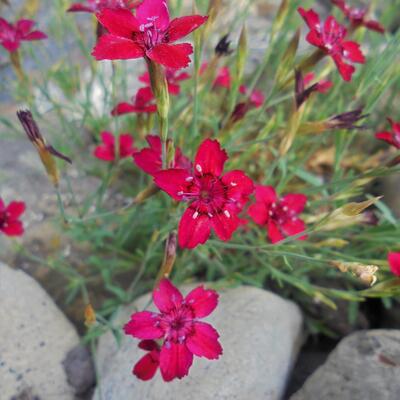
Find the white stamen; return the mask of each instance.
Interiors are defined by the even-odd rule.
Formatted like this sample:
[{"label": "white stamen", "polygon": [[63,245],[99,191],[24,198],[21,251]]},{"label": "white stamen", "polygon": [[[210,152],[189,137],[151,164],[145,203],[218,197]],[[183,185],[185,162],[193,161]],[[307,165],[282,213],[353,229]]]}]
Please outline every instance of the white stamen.
[{"label": "white stamen", "polygon": [[208,213],[208,215],[211,219],[213,216],[213,214],[212,213]]},{"label": "white stamen", "polygon": [[271,205],[271,207],[275,209],[277,206],[275,202],[274,201]]},{"label": "white stamen", "polygon": [[332,45],[328,43],[328,44],[325,45],[325,47],[329,50],[330,50],[332,49]]},{"label": "white stamen", "polygon": [[196,166],[196,170],[200,173],[202,173],[202,168],[198,163]]},{"label": "white stamen", "polygon": [[194,179],[191,175],[189,178],[188,176],[185,180],[185,181],[190,182]]},{"label": "white stamen", "polygon": [[288,207],[286,206],[284,206],[283,209],[283,211],[287,212],[288,211]]},{"label": "white stamen", "polygon": [[270,215],[268,216],[273,216],[274,212],[273,214],[273,211],[270,210],[268,214]]},{"label": "white stamen", "polygon": [[237,183],[235,182],[231,182],[231,186],[234,187],[238,186],[237,185]]},{"label": "white stamen", "polygon": [[228,210],[225,210],[224,213],[224,215],[228,218],[232,217],[231,216]]},{"label": "white stamen", "polygon": [[183,191],[179,191],[177,194],[179,196],[181,196],[185,193]]},{"label": "white stamen", "polygon": [[349,53],[346,49],[343,53],[344,57],[346,57],[346,59],[349,55]]},{"label": "white stamen", "polygon": [[197,211],[193,214],[192,218],[195,219],[198,217],[199,213]]}]

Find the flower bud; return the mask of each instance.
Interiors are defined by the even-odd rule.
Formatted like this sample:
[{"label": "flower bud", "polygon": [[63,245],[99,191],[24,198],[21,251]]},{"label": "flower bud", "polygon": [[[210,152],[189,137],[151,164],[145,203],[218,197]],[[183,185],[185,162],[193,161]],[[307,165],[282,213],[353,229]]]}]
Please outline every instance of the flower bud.
[{"label": "flower bud", "polygon": [[72,163],[71,159],[57,151],[55,148],[47,144],[38,127],[30,111],[27,110],[23,111],[18,111],[17,115],[29,139],[35,147],[50,179],[55,187],[58,187],[59,183],[59,172],[54,157],[57,157],[69,163]]},{"label": "flower bud", "polygon": [[225,34],[220,40],[215,48],[215,55],[216,53],[217,57],[221,57],[230,55],[233,51],[234,50],[230,49],[231,41],[227,39],[229,39],[229,34]]},{"label": "flower bud", "polygon": [[84,322],[85,326],[89,328],[95,324],[96,322],[96,315],[94,310],[91,304],[88,304],[85,308],[84,312],[84,316],[85,320]]},{"label": "flower bud", "polygon": [[350,272],[352,274],[357,277],[360,281],[369,286],[373,286],[377,280],[376,272],[377,273],[380,267],[373,265],[365,265],[360,263],[354,262],[349,262],[331,261],[331,265],[335,267],[344,273]]}]

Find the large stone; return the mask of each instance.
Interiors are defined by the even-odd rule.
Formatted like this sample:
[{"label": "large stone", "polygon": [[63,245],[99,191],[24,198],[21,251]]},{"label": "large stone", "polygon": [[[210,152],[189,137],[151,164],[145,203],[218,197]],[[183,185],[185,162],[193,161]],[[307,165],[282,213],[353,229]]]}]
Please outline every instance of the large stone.
[{"label": "large stone", "polygon": [[64,370],[63,361],[70,350],[79,344],[78,335],[72,326],[41,287],[31,278],[22,271],[13,270],[4,264],[0,264],[0,400],[7,400],[23,398],[47,400],[74,400],[74,389],[67,383],[67,376]]},{"label": "large stone", "polygon": [[[118,350],[113,335],[107,334],[101,338],[98,351],[98,368],[100,375],[101,395],[108,400],[132,399],[160,400],[228,400],[236,399],[269,400],[281,398],[301,341],[302,325],[302,315],[296,305],[269,292],[251,287],[239,287],[220,291],[220,302],[216,310],[207,320],[215,326],[221,336],[220,340],[224,350],[223,356],[217,361],[196,358],[187,378],[167,383],[163,382],[158,371],[153,381],[141,382],[131,374],[133,364],[145,353],[137,348],[138,341],[125,336]],[[149,302],[151,296],[147,295],[137,300],[132,306],[123,310],[117,318],[116,324],[127,322],[132,311],[143,309]],[[93,399],[100,400],[99,389]],[[182,291],[186,293],[190,288],[185,286]]]},{"label": "large stone", "polygon": [[357,332],[343,339],[329,357],[326,363],[317,370],[306,382],[302,388],[289,399],[292,400],[398,400],[400,392],[400,330],[371,330]]}]

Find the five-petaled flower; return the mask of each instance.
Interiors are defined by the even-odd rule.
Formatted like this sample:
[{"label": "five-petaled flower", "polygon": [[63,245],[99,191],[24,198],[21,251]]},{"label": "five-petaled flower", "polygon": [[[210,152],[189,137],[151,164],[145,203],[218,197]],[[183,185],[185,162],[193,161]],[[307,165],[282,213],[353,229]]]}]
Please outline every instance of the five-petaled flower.
[{"label": "five-petaled flower", "polygon": [[24,232],[23,224],[19,219],[25,210],[25,202],[13,201],[6,206],[3,200],[0,197],[0,232],[8,236],[21,236]]},{"label": "five-petaled flower", "polygon": [[95,157],[104,161],[112,162],[116,160],[126,158],[132,155],[136,150],[133,145],[134,143],[133,137],[129,134],[123,134],[119,135],[118,142],[118,149],[116,149],[115,137],[111,132],[105,131],[101,133],[102,144],[96,147],[93,153]]},{"label": "five-petaled flower", "polygon": [[388,260],[391,272],[395,275],[400,277],[400,252],[390,252],[388,255]]},{"label": "five-petaled flower", "polygon": [[[180,82],[181,82],[190,78],[190,75],[186,72],[180,72],[179,70],[168,68],[165,72],[166,77],[168,86],[168,90],[170,94],[175,96],[180,94]],[[142,75],[139,78],[140,81],[149,85],[151,84],[150,78],[150,74],[147,72]]]},{"label": "five-petaled flower", "polygon": [[[146,140],[150,146],[139,151],[133,153],[133,157],[134,161],[138,167],[151,176],[155,176],[156,173],[162,170],[162,145],[160,137],[155,135],[147,135]],[[191,161],[184,155],[178,146],[175,151],[175,155],[174,162],[172,166],[174,168],[182,169],[190,171],[192,166]]]},{"label": "five-petaled flower", "polygon": [[362,26],[366,27],[366,28],[380,33],[384,33],[385,29],[379,22],[375,20],[371,20],[367,19],[368,8],[360,8],[352,7],[347,4],[345,0],[332,0],[332,3],[338,7],[350,21],[352,29],[355,29]]},{"label": "five-petaled flower", "polygon": [[[193,361],[193,356],[204,357],[211,360],[218,359],[222,352],[222,348],[218,340],[219,334],[210,324],[198,321],[213,312],[218,303],[218,294],[213,290],[208,290],[201,286],[194,289],[184,298],[178,289],[168,279],[163,279],[153,293],[153,300],[160,312],[143,311],[134,313],[124,328],[126,334],[145,341],[140,343],[140,347],[149,352],[134,366],[133,373],[140,379],[152,379],[159,365],[162,377],[166,381],[170,381],[176,378],[180,379],[187,375]],[[161,348],[157,347],[156,339],[160,339],[162,343]]]},{"label": "five-petaled flower", "polygon": [[130,113],[154,113],[157,111],[157,107],[154,103],[154,97],[151,88],[148,86],[139,89],[135,96],[133,96],[130,103],[126,102],[122,102],[118,104],[111,110],[111,115],[116,116],[125,114]]},{"label": "five-petaled flower", "polygon": [[140,1],[136,0],[87,0],[84,2],[78,2],[74,3],[68,8],[67,12],[81,12],[96,13],[106,8],[111,9],[125,9],[130,10],[134,8],[138,5]]},{"label": "five-petaled flower", "polygon": [[206,23],[207,17],[196,15],[177,18],[170,21],[168,8],[166,0],[144,0],[137,8],[135,17],[129,10],[121,9],[105,9],[96,15],[100,23],[110,32],[101,36],[92,53],[97,60],[133,59],[143,57],[170,68],[178,69],[186,67],[190,64],[189,55],[193,53],[193,46],[188,43],[172,44]]},{"label": "five-petaled flower", "polygon": [[204,244],[208,239],[213,228],[220,240],[228,241],[241,222],[237,214],[243,209],[254,189],[252,180],[245,175],[243,171],[237,170],[231,171],[222,176],[225,162],[228,158],[227,154],[220,146],[217,140],[206,139],[201,144],[196,154],[192,171],[174,168],[162,171],[155,175],[155,183],[175,200],[189,203],[188,207],[184,213],[179,223],[178,236],[180,246],[184,248],[193,248],[200,244]]},{"label": "five-petaled flower", "polygon": [[32,30],[35,24],[35,21],[26,19],[20,19],[13,25],[3,18],[0,17],[0,43],[5,49],[11,53],[17,51],[20,46],[20,41],[30,41],[46,39],[48,35],[38,30]]},{"label": "five-petaled flower", "polygon": [[[288,236],[293,236],[302,233],[305,229],[305,223],[298,216],[304,209],[308,198],[303,194],[288,194],[279,198],[275,190],[272,186],[260,186],[255,188],[256,203],[249,207],[248,213],[256,223],[266,227],[269,239],[273,243],[279,242]],[[305,235],[298,238],[298,240],[303,240],[307,237]]]},{"label": "five-petaled flower", "polygon": [[392,127],[392,131],[388,131],[380,132],[376,133],[375,136],[376,138],[384,141],[395,147],[396,149],[400,150],[400,122],[394,122],[391,118],[387,118]]},{"label": "five-petaled flower", "polygon": [[338,23],[333,16],[329,16],[322,26],[319,16],[313,9],[305,10],[300,7],[298,11],[305,21],[310,30],[306,38],[309,43],[317,47],[322,51],[332,57],[342,77],[346,81],[350,81],[355,70],[354,66],[345,62],[360,63],[365,63],[365,58],[360,49],[359,44],[353,41],[346,41],[345,39],[347,32],[346,28]]}]

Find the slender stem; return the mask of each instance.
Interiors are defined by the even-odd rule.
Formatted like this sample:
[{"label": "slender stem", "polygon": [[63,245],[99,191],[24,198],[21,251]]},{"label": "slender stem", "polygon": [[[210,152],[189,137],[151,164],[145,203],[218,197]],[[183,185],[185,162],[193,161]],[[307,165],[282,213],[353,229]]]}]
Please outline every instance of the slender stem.
[{"label": "slender stem", "polygon": [[57,201],[60,212],[64,222],[67,224],[69,223],[65,210],[59,187],[55,187],[55,191],[57,196]]}]

